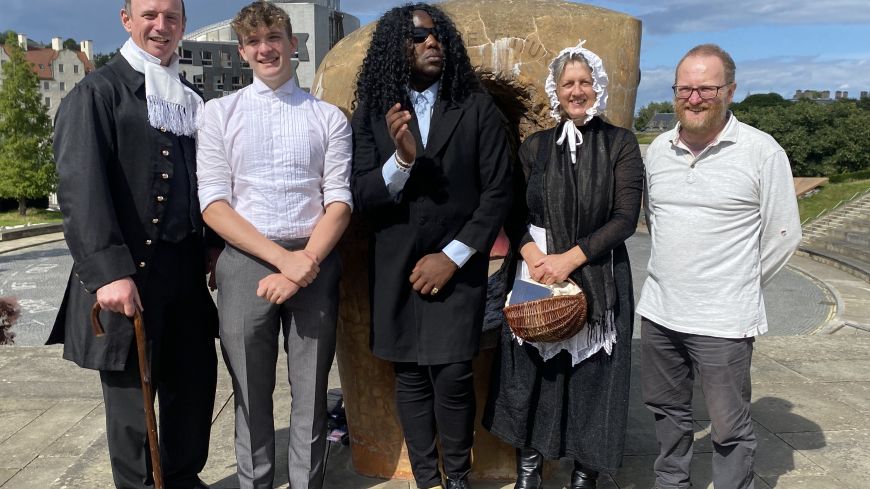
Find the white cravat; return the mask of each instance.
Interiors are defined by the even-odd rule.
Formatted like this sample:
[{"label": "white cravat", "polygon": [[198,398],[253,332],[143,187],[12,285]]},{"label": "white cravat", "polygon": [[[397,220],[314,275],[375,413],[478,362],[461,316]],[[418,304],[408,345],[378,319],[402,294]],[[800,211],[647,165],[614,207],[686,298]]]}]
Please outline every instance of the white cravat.
[{"label": "white cravat", "polygon": [[145,75],[145,86],[149,120],[150,125],[155,128],[164,128],[176,135],[195,136],[199,123],[199,117],[203,104],[202,98],[194,91],[182,83],[179,77],[179,62],[177,54],[173,55],[169,66],[162,66],[160,59],[146,52],[134,43],[132,39],[128,39],[119,52],[136,71]]}]

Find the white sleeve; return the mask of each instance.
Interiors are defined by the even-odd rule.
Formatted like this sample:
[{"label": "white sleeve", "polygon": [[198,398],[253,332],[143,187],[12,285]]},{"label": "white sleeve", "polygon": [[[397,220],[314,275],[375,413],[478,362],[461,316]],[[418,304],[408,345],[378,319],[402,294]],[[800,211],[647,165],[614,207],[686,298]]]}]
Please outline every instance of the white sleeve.
[{"label": "white sleeve", "polygon": [[760,243],[761,253],[762,286],[768,283],[786,263],[797,248],[801,240],[800,220],[790,164],[784,151],[780,149],[768,158],[762,167],[760,187],[761,237]]},{"label": "white sleeve", "polygon": [[200,204],[200,210],[204,211],[210,203],[221,200],[231,203],[232,196],[231,171],[229,160],[224,142],[223,119],[222,107],[215,101],[211,101],[205,105],[202,117],[202,124],[197,134],[197,169],[198,193]]},{"label": "white sleeve", "polygon": [[352,136],[351,129],[346,117],[339,110],[335,109],[335,113],[330,121],[326,152],[324,160],[323,191],[324,207],[333,202],[342,202],[353,208],[353,201],[350,189],[350,180],[352,149]]}]

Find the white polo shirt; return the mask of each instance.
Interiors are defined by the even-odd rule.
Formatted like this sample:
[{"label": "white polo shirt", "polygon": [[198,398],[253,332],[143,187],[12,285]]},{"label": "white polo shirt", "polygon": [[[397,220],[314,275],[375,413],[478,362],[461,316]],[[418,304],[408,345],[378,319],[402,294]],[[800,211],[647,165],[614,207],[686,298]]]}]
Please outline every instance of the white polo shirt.
[{"label": "white polo shirt", "polygon": [[645,208],[652,244],[648,273],[637,308],[638,314],[673,331],[725,338],[740,338],[764,334],[768,327],[761,289],[785,264],[800,242],[801,229],[790,164],[784,151],[770,135],[738,121],[732,114],[720,135],[697,158],[679,139],[679,126],[655,139],[647,150]]}]

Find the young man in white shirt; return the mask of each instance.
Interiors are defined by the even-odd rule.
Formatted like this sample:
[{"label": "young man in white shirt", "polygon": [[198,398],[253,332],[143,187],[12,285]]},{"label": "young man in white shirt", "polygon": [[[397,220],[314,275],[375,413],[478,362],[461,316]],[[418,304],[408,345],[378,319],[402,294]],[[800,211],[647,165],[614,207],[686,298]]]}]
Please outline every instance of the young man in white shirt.
[{"label": "young man in white shirt", "polygon": [[750,413],[750,368],[754,337],[768,331],[761,288],[783,267],[799,243],[801,231],[790,166],[784,151],[771,136],[738,121],[727,109],[735,91],[735,66],[731,57],[715,44],[695,46],[677,65],[674,89],[678,127],[657,137],[646,154],[647,220],[652,243],[649,271],[636,312],[642,317],[642,385],[645,405],[654,413],[660,454],[654,465],[657,489],[682,489],[690,487],[690,467],[694,431],[691,405],[694,376],[697,369],[710,418],[713,447],[713,485],[718,489],[745,489],[753,487],[753,461],[757,444]]},{"label": "young man in white shirt", "polygon": [[216,269],[222,351],[234,383],[236,417],[235,444],[240,488],[272,488],[275,458],[272,394],[274,390],[279,331],[283,333],[292,397],[289,444],[289,480],[292,488],[321,488],[325,444],[327,376],[334,356],[340,265],[334,247],[349,223],[352,206],[349,179],[352,142],[349,124],[338,108],[319,100],[299,88],[293,78],[292,58],[297,45],[287,13],[268,2],[254,2],[241,10],[232,23],[239,40],[239,52],[254,72],[254,83],[234,94],[207,103],[198,142],[199,193],[204,220],[228,242]]}]

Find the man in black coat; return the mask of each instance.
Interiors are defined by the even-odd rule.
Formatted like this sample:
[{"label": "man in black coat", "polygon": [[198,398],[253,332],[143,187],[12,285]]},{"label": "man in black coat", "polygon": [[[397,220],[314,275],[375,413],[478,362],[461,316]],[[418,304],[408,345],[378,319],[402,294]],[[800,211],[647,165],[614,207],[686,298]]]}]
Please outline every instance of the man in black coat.
[{"label": "man in black coat", "polygon": [[423,3],[394,8],[380,18],[358,80],[356,110],[353,117],[354,149],[352,184],[355,206],[367,215],[373,229],[371,270],[372,324],[371,345],[375,355],[395,364],[398,411],[418,488],[442,487],[435,438],[439,435],[447,488],[466,488],[473,440],[474,397],[471,361],[479,346],[487,281],[488,253],[512,201],[505,119],[479,84],[454,24],[441,10]]},{"label": "man in black coat", "polygon": [[[48,343],[64,343],[64,357],[82,367],[100,370],[105,404],[108,442],[115,487],[136,489],[152,487],[138,365],[131,317],[138,308],[144,314],[153,381],[159,402],[162,467],[167,489],[206,488],[197,475],[206,463],[216,376],[215,336],[218,317],[204,280],[207,267],[202,224],[196,192],[195,121],[203,99],[179,78],[176,48],[186,25],[182,0],[128,0],[121,12],[121,21],[131,37],[114,59],[81,81],[62,103],[55,123],[55,155],[59,176],[58,198],[64,217],[65,235],[74,263],[67,289]],[[95,302],[100,303],[106,335],[98,338],[92,332],[88,315]]]}]

